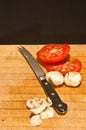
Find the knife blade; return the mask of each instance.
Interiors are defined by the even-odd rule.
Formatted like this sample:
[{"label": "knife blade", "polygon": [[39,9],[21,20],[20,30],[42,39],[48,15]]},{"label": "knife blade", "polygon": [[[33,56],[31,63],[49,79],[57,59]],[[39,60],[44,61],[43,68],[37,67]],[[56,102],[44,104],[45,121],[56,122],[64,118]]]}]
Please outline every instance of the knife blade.
[{"label": "knife blade", "polygon": [[51,99],[52,103],[52,105],[56,111],[57,113],[61,114],[65,114],[67,111],[67,104],[63,102],[55,90],[50,83],[48,83],[45,76],[45,72],[42,70],[40,66],[36,60],[28,50],[22,46],[21,46],[19,47],[18,48],[19,52],[21,53],[28,63],[32,69],[40,83],[44,90],[47,96]]}]

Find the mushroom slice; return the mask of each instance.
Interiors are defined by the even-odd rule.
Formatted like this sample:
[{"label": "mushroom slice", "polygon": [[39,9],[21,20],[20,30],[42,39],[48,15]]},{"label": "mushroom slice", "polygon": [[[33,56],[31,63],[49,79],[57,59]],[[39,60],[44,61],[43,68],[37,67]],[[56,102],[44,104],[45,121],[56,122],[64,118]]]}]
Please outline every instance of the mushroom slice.
[{"label": "mushroom slice", "polygon": [[52,107],[47,107],[45,111],[44,111],[40,114],[41,118],[41,119],[45,119],[50,118],[54,116],[54,111]]},{"label": "mushroom slice", "polygon": [[35,114],[38,114],[42,112],[42,110],[43,112],[46,107],[47,107],[47,103],[45,99],[40,99],[40,102],[37,107],[35,107],[29,110]]},{"label": "mushroom slice", "polygon": [[27,100],[26,105],[27,107],[31,109],[34,108],[39,107],[40,106],[40,102],[41,102],[39,98],[33,98],[35,99],[31,99]]},{"label": "mushroom slice", "polygon": [[52,102],[50,98],[48,97],[46,98],[47,106],[48,107],[52,105]]},{"label": "mushroom slice", "polygon": [[77,87],[81,82],[81,76],[79,72],[70,72],[66,74],[64,80],[65,84],[68,86]]},{"label": "mushroom slice", "polygon": [[38,99],[40,98],[29,99],[26,103],[26,105],[30,110],[32,112],[35,114],[39,114],[40,113],[45,109],[47,109],[45,108],[52,105],[52,102],[48,96],[46,99]]},{"label": "mushroom slice", "polygon": [[33,115],[30,119],[30,125],[33,126],[39,126],[42,122],[41,117],[40,119],[40,115]]},{"label": "mushroom slice", "polygon": [[46,80],[50,83],[56,86],[62,85],[64,81],[64,77],[63,77],[62,73],[61,73],[57,71],[49,71],[51,72],[47,72],[46,75]]}]

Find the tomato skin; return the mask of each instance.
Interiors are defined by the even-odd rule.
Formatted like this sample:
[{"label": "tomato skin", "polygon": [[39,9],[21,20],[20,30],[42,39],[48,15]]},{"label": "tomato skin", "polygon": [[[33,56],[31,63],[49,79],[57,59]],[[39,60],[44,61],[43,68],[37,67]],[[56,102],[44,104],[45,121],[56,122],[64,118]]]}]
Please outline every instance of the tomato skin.
[{"label": "tomato skin", "polygon": [[57,64],[59,63],[55,64],[46,64],[45,68],[46,68],[47,71],[58,71],[62,73],[64,75],[69,72],[72,71],[80,72],[82,66],[81,62],[77,59],[76,59],[72,61],[68,61],[62,64]]},{"label": "tomato skin", "polygon": [[38,59],[43,62],[48,63],[54,63],[59,62],[63,60],[67,57],[70,50],[70,46],[67,44],[48,44],[44,46],[37,52],[37,59]]}]

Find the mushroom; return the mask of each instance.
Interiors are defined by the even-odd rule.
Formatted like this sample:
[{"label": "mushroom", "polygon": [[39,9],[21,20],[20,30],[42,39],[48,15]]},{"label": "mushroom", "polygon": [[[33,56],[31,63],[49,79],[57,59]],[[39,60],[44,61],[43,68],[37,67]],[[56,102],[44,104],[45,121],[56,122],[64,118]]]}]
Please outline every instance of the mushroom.
[{"label": "mushroom", "polygon": [[33,126],[39,126],[42,122],[41,117],[40,119],[40,115],[33,115],[30,119],[30,125]]},{"label": "mushroom", "polygon": [[48,97],[46,98],[47,106],[48,107],[52,105],[52,102],[50,98]]},{"label": "mushroom", "polygon": [[79,72],[68,72],[65,76],[64,81],[67,86],[77,87],[81,82],[81,76]]},{"label": "mushroom", "polygon": [[52,105],[52,101],[48,98],[44,99],[34,98],[35,99],[30,99],[26,102],[26,106],[31,109],[29,110],[35,114],[38,114],[42,112],[45,108]]},{"label": "mushroom", "polygon": [[54,116],[54,111],[52,107],[48,107],[44,110],[46,111],[43,111],[40,115],[42,120],[43,119],[50,118]]},{"label": "mushroom", "polygon": [[51,72],[47,72],[46,75],[46,80],[50,83],[56,86],[62,85],[64,81],[64,77],[63,77],[62,73],[61,73],[57,71],[49,71]]},{"label": "mushroom", "polygon": [[26,105],[30,110],[33,114],[33,115],[30,119],[30,125],[33,126],[37,126],[41,124],[42,123],[42,119],[50,118],[54,116],[54,111],[52,107],[51,108],[52,102],[48,96],[47,98],[41,99],[38,98],[30,99],[26,102]]},{"label": "mushroom", "polygon": [[40,102],[41,102],[39,98],[33,98],[35,99],[31,99],[27,100],[26,105],[28,108],[33,109],[31,108],[36,108],[40,106]]},{"label": "mushroom", "polygon": [[41,101],[38,106],[31,109],[29,110],[35,114],[39,114],[40,113],[46,108],[47,104],[46,100],[42,100],[41,98]]}]

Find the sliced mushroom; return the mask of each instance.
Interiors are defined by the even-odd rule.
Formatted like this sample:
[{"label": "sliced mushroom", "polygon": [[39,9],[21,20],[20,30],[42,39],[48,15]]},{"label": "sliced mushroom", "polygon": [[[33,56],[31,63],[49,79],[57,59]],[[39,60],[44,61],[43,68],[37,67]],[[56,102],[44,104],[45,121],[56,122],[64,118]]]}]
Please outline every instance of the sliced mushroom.
[{"label": "sliced mushroom", "polygon": [[42,122],[41,117],[40,119],[40,115],[33,115],[30,119],[30,125],[33,126],[39,126]]},{"label": "sliced mushroom", "polygon": [[76,87],[81,83],[81,76],[79,72],[70,72],[66,74],[64,80],[64,81],[67,86]]},{"label": "sliced mushroom", "polygon": [[40,102],[41,102],[39,98],[33,98],[35,99],[31,99],[27,100],[26,105],[28,108],[33,109],[31,108],[36,108],[40,106]]},{"label": "sliced mushroom", "polygon": [[52,105],[52,102],[50,98],[48,97],[46,98],[47,106],[48,107]]},{"label": "sliced mushroom", "polygon": [[56,86],[62,85],[64,81],[64,77],[63,77],[62,73],[61,73],[57,71],[49,71],[51,72],[47,72],[46,75],[46,80],[50,83]]},{"label": "sliced mushroom", "polygon": [[30,125],[33,126],[37,126],[41,124],[42,123],[42,119],[50,118],[53,117],[54,113],[54,111],[52,107],[50,107],[52,104],[52,102],[48,96],[47,98],[41,99],[37,98],[31,99],[29,99],[26,103],[27,106],[34,115],[30,118]]},{"label": "sliced mushroom", "polygon": [[32,112],[35,114],[39,114],[40,113],[45,109],[47,109],[45,108],[52,105],[52,101],[48,98],[44,99],[35,98],[33,99],[29,99],[26,103],[26,105],[30,110]]},{"label": "sliced mushroom", "polygon": [[54,116],[54,111],[52,107],[47,107],[45,111],[43,111],[40,115],[42,120],[43,119],[50,118]]},{"label": "sliced mushroom", "polygon": [[39,105],[37,106],[39,107],[35,107],[29,110],[35,114],[39,114],[40,113],[46,108],[47,104],[46,100],[42,100],[41,98],[41,101]]}]

